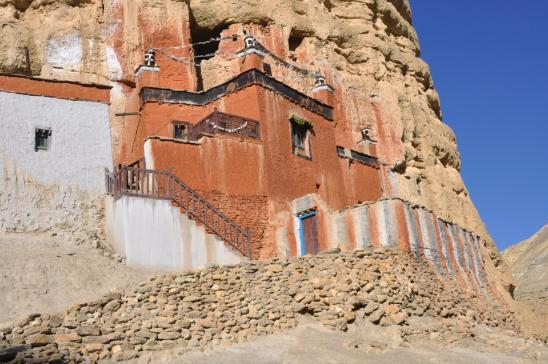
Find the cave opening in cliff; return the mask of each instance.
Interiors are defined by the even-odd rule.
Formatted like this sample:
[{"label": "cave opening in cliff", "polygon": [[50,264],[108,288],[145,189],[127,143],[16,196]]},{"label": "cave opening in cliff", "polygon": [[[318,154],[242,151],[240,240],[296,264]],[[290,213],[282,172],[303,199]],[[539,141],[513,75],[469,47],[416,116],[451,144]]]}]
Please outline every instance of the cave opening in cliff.
[{"label": "cave opening in cliff", "polygon": [[201,67],[203,61],[213,58],[218,50],[220,42],[216,39],[220,37],[222,30],[226,27],[220,26],[210,28],[199,26],[193,16],[191,15],[190,29],[193,46],[194,56],[194,60],[196,64],[197,90],[202,92],[203,88],[203,81]]},{"label": "cave opening in cliff", "polygon": [[[215,54],[218,50],[220,41],[214,41],[220,36],[221,30],[210,30],[206,28],[190,28],[196,30],[191,32],[194,54],[195,59],[197,64],[201,62],[201,61],[209,59],[215,56]],[[208,42],[204,44],[195,44],[197,43],[201,43]]]},{"label": "cave opening in cliff", "polygon": [[294,52],[301,45],[304,40],[305,36],[305,34],[295,29],[292,29],[289,36],[288,41],[288,47],[290,51]]},{"label": "cave opening in cliff", "polygon": [[333,8],[333,3],[329,0],[325,0],[323,3],[325,7],[328,11],[331,11]]}]

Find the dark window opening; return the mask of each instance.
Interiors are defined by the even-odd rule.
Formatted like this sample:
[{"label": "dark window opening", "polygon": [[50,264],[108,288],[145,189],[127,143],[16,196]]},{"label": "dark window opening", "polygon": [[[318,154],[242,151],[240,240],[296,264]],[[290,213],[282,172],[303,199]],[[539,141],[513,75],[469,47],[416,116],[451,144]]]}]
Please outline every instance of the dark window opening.
[{"label": "dark window opening", "polygon": [[311,125],[310,123],[302,119],[295,117],[291,117],[291,127],[292,149],[293,154],[307,159],[311,159],[311,150],[310,141]]},{"label": "dark window opening", "polygon": [[293,143],[294,148],[299,151],[304,151],[305,147],[306,138],[307,138],[308,129],[304,126],[297,125],[293,125],[292,127]]},{"label": "dark window opening", "polygon": [[52,133],[51,129],[36,128],[35,131],[35,151],[42,150],[46,150],[50,149],[51,145],[51,139]]},{"label": "dark window opening", "polygon": [[360,162],[364,164],[371,165],[375,166],[378,165],[378,160],[375,158],[366,154],[351,150],[351,158]]},{"label": "dark window opening", "polygon": [[294,29],[292,29],[288,40],[288,44],[289,50],[294,52],[301,45],[304,40],[305,36],[304,34]]},{"label": "dark window opening", "polygon": [[266,74],[270,76],[272,75],[272,72],[271,65],[267,63],[263,63],[263,69],[265,73]]},{"label": "dark window opening", "polygon": [[176,139],[182,139],[186,138],[188,129],[188,123],[182,122],[173,122],[173,138]]},{"label": "dark window opening", "polygon": [[378,159],[372,156],[352,150],[348,150],[341,146],[336,146],[337,153],[341,158],[350,159],[351,161],[355,161],[377,168],[379,167]]}]

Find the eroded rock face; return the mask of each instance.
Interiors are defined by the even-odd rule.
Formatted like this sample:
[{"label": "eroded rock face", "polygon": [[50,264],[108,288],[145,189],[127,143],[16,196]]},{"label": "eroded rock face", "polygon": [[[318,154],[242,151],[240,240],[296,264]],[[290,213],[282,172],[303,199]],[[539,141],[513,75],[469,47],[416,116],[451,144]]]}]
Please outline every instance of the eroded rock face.
[{"label": "eroded rock face", "polygon": [[540,321],[547,332],[548,324],[548,225],[545,225],[543,228],[531,237],[506,249],[501,255],[510,267],[516,282],[514,296],[519,300],[526,303],[538,317],[539,323]]},{"label": "eroded rock face", "polygon": [[[142,61],[143,54],[149,47],[187,44],[193,41],[188,26],[198,32],[202,30],[214,33],[249,30],[269,49],[282,58],[310,70],[322,69],[344,102],[339,106],[338,115],[349,121],[347,127],[354,143],[359,140],[362,129],[369,128],[373,137],[379,142],[377,148],[380,159],[386,166],[386,176],[390,181],[393,195],[431,209],[438,216],[476,233],[488,241],[484,248],[487,272],[499,276],[502,269],[497,252],[469,196],[460,174],[460,158],[454,133],[442,120],[440,101],[427,65],[421,58],[418,36],[412,24],[409,0],[371,0],[353,1],[331,0],[284,0],[262,1],[224,0],[66,0],[0,0],[0,72],[29,72],[34,76],[114,85],[111,96],[113,147],[115,151],[123,125],[116,123],[114,112],[131,111],[127,106],[128,90],[134,80],[133,72]],[[222,54],[202,62],[203,84],[207,88],[225,80],[229,72]],[[308,81],[287,77],[283,81],[298,89],[306,90]]]},{"label": "eroded rock face", "polygon": [[[104,61],[105,57],[103,23],[103,8],[102,1],[90,0],[2,0],[0,6],[0,72],[25,72],[29,70],[32,75],[45,77],[51,79],[58,79],[102,83],[106,83]],[[26,61],[25,48],[28,50],[30,65]]]},{"label": "eroded rock face", "polygon": [[[343,112],[351,122],[352,133],[357,136],[362,128],[371,127],[375,138],[379,140],[379,155],[392,168],[395,190],[401,197],[433,209],[438,215],[485,236],[486,232],[460,176],[460,159],[453,131],[441,119],[440,102],[426,63],[421,59],[418,38],[412,25],[409,2],[401,0],[333,1],[310,0],[297,2],[288,0],[247,2],[214,0],[190,1],[189,7],[183,2],[171,0],[161,1],[94,0],[80,1],[0,1],[0,71],[5,72],[23,72],[29,67],[33,75],[49,78],[102,83],[132,80],[135,67],[141,62],[148,34],[162,34],[166,39],[154,39],[153,43],[183,44],[192,41],[189,34],[183,34],[184,22],[191,21],[197,29],[222,30],[233,24],[247,25],[253,23],[263,26],[252,28],[268,47],[281,56],[311,70],[320,68],[328,73],[344,98]],[[225,80],[219,66],[223,59],[215,57],[205,64],[205,87]],[[26,63],[25,47],[29,51],[30,65]],[[288,79],[288,83],[302,82]]]}]

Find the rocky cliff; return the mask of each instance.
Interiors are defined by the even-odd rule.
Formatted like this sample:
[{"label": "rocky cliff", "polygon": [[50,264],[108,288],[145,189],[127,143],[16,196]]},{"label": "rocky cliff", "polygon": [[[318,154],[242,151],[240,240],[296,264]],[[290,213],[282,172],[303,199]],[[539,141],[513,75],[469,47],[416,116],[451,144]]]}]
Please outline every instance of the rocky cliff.
[{"label": "rocky cliff", "polygon": [[[114,151],[118,136],[124,125],[114,117],[114,113],[126,110],[128,94],[134,80],[133,72],[142,61],[143,54],[149,47],[183,45],[227,32],[252,31],[261,42],[283,59],[311,70],[321,69],[345,101],[340,107],[352,134],[359,134],[363,128],[370,128],[378,144],[378,156],[388,172],[392,194],[432,210],[436,215],[476,233],[485,239],[484,254],[488,274],[495,275],[498,288],[509,287],[511,278],[503,273],[503,264],[471,200],[460,174],[460,158],[454,133],[442,120],[440,101],[427,65],[421,58],[418,36],[412,24],[411,8],[408,0],[300,0],[249,1],[235,0],[0,0],[0,73],[26,73],[41,77],[112,85],[111,108]],[[204,87],[208,87],[223,80],[226,62],[222,55],[216,55],[201,64]],[[287,75],[284,81],[303,91],[307,82]]]},{"label": "rocky cliff", "polygon": [[506,249],[502,254],[503,258],[510,267],[516,283],[516,288],[513,295],[519,300],[525,302],[538,316],[539,321],[544,322],[544,328],[548,327],[548,225],[545,225],[542,229],[529,238]]}]

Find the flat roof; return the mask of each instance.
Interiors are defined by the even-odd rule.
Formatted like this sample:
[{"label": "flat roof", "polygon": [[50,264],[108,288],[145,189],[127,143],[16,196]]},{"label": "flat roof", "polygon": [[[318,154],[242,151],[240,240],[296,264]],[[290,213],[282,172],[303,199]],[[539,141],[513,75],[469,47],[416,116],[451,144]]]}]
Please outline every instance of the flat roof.
[{"label": "flat roof", "polygon": [[176,90],[164,88],[144,87],[140,90],[141,103],[152,102],[175,103],[197,105],[205,105],[221,97],[226,95],[253,85],[258,85],[275,92],[310,111],[320,115],[326,119],[332,121],[333,119],[333,107],[323,103],[275,79],[256,69],[251,69],[217,86],[215,86],[205,91],[197,92],[185,90]]},{"label": "flat roof", "polygon": [[94,84],[89,84],[72,81],[57,80],[53,80],[31,77],[25,75],[5,74],[0,74],[0,91],[29,95],[51,97],[63,99],[83,101],[88,101],[106,103],[110,103],[110,94],[111,86]]}]

